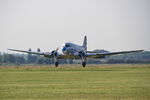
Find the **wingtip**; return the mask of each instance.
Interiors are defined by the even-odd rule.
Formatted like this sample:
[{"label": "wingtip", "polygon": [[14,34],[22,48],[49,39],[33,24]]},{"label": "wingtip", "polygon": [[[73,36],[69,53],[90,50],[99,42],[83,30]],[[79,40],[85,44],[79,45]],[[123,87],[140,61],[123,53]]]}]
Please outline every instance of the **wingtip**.
[{"label": "wingtip", "polygon": [[7,48],[7,50],[12,50],[14,49]]},{"label": "wingtip", "polygon": [[12,50],[8,48],[7,48],[6,50]]},{"label": "wingtip", "polygon": [[145,50],[137,50],[137,52],[143,52]]}]

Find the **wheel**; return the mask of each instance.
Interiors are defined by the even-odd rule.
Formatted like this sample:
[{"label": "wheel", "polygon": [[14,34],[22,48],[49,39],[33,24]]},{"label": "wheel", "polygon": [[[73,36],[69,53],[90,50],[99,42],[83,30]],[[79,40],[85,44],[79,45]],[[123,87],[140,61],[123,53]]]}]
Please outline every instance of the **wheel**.
[{"label": "wheel", "polygon": [[57,62],[55,62],[55,67],[57,67],[59,63]]},{"label": "wheel", "polygon": [[85,67],[86,66],[86,62],[82,62],[82,66]]}]

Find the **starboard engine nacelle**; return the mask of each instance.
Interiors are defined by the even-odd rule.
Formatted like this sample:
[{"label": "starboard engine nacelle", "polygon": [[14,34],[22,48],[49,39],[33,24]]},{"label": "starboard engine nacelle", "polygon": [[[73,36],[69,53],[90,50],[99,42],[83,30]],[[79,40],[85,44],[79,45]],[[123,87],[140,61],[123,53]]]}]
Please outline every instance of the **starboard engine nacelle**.
[{"label": "starboard engine nacelle", "polygon": [[78,53],[79,57],[85,57],[86,55],[87,54],[83,51],[81,51]]}]

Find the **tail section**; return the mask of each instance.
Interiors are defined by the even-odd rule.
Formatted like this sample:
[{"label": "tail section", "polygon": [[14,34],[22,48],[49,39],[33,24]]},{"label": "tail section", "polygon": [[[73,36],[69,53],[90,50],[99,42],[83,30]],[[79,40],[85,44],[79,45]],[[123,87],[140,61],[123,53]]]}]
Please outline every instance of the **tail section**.
[{"label": "tail section", "polygon": [[84,50],[87,51],[87,37],[86,36],[84,37],[83,46]]}]

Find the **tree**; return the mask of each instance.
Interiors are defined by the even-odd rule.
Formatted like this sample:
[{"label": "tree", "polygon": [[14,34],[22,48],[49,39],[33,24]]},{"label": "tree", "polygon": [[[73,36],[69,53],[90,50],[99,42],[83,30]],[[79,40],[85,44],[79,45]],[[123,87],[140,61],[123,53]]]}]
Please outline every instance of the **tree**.
[{"label": "tree", "polygon": [[37,52],[40,52],[40,48],[39,49],[38,47]]}]

